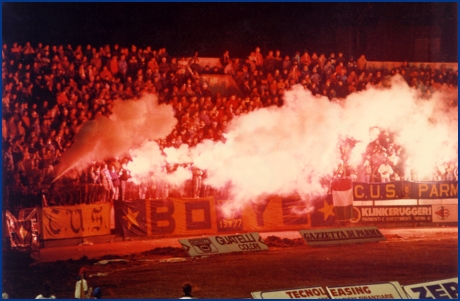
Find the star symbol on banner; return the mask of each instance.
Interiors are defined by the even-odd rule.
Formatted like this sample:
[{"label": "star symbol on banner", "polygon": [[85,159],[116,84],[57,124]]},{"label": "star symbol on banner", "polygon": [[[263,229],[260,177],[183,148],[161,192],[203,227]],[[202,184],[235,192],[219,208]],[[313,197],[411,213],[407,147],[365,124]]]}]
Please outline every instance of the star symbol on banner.
[{"label": "star symbol on banner", "polygon": [[19,235],[22,239],[23,241],[26,236],[27,236],[28,232],[21,224],[19,231]]},{"label": "star symbol on banner", "polygon": [[320,209],[318,209],[318,211],[323,212],[324,216],[324,222],[330,216],[335,216],[335,213],[333,211],[334,206],[331,204],[330,206],[326,200],[324,200],[324,207]]},{"label": "star symbol on banner", "polygon": [[128,223],[128,230],[130,229],[133,224],[139,227],[139,225],[136,218],[139,213],[140,212],[135,212],[131,211],[131,208],[128,208],[128,212],[127,215],[123,216],[123,220],[124,218]]}]

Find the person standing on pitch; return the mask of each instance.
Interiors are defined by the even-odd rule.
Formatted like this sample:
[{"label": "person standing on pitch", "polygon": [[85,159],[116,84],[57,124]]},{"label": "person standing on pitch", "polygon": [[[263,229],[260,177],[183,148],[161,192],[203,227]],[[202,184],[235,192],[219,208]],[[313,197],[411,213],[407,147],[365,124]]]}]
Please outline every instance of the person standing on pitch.
[{"label": "person standing on pitch", "polygon": [[183,286],[183,296],[179,299],[196,299],[196,298],[192,296],[191,291],[192,293],[192,287],[190,283],[185,283]]},{"label": "person standing on pitch", "polygon": [[83,268],[80,269],[79,273],[79,277],[77,277],[77,281],[75,287],[75,293],[74,295],[76,299],[87,299],[88,289],[88,285],[86,279],[85,280],[86,276],[87,269],[83,267]]},{"label": "person standing on pitch", "polygon": [[51,293],[52,287],[50,282],[48,281],[46,281],[44,282],[43,293],[38,295],[35,299],[56,299],[56,296]]}]

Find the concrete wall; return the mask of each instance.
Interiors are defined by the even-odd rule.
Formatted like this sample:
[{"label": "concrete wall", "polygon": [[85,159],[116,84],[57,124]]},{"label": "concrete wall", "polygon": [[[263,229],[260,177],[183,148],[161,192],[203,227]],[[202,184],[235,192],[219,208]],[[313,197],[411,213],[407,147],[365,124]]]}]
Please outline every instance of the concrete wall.
[{"label": "concrete wall", "polygon": [[[434,62],[436,63],[428,62],[408,62],[409,67],[415,66],[416,68],[429,66],[433,69],[440,69],[443,65],[449,70],[457,71],[458,69],[458,63]],[[370,68],[383,69],[391,70],[391,69],[399,67],[403,65],[403,62],[394,62],[372,61],[368,61],[367,65],[369,69]]]},{"label": "concrete wall", "polygon": [[[443,64],[446,68],[454,71],[458,71],[458,63],[454,62],[408,62],[408,66],[414,66],[418,68],[422,65],[426,67],[429,66],[434,69],[440,69]],[[390,70],[394,68],[402,66],[404,62],[398,62],[376,61],[368,61],[368,67],[372,68],[381,69],[386,69]],[[207,65],[211,68],[215,66],[222,68],[219,58],[214,58],[200,57],[199,60],[200,65],[204,67]]]}]

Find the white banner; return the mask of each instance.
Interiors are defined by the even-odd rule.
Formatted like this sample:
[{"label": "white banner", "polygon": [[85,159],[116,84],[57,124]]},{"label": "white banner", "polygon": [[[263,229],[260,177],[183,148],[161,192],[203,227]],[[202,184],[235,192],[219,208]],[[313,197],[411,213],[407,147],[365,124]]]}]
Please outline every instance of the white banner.
[{"label": "white banner", "polygon": [[407,285],[403,286],[403,288],[409,297],[413,299],[458,299],[458,276],[457,278],[453,278],[423,283],[411,285]]},{"label": "white banner", "polygon": [[237,252],[251,251],[268,250],[268,246],[263,241],[263,240],[257,232],[251,233],[229,235],[213,236],[199,238],[183,239],[179,240],[184,249],[192,256],[202,256],[222,253]]},{"label": "white banner", "polygon": [[377,284],[372,284],[360,285],[348,286],[326,287],[327,290],[332,299],[408,299],[407,296],[398,281],[394,281],[396,282],[392,282]]},{"label": "white banner", "polygon": [[329,299],[327,292],[323,288],[319,286],[314,287],[308,287],[296,288],[285,290],[262,291],[256,292],[251,292],[253,299]]},{"label": "white banner", "polygon": [[305,240],[308,245],[319,245],[334,244],[357,243],[377,241],[382,241],[386,239],[380,231],[374,226],[369,226],[367,227],[360,227],[338,228],[329,229],[313,230],[299,230],[300,234]]}]

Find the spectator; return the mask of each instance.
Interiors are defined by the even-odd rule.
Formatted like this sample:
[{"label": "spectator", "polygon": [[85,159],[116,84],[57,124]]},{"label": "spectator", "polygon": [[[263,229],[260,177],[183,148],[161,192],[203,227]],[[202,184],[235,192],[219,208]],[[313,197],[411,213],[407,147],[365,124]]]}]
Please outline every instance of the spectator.
[{"label": "spectator", "polygon": [[124,54],[122,54],[119,61],[118,62],[118,67],[119,73],[121,77],[123,83],[124,83],[127,77],[128,69],[128,64],[126,60],[126,58]]},{"label": "spectator", "polygon": [[305,50],[303,55],[301,56],[300,61],[300,62],[302,66],[306,66],[309,67],[311,63],[311,58],[308,52],[308,51]]},{"label": "spectator", "polygon": [[370,182],[370,178],[372,173],[372,168],[370,164],[369,160],[366,159],[364,162],[363,167],[364,178],[364,182],[368,183]]},{"label": "spectator", "polygon": [[234,68],[234,61],[231,61],[227,63],[224,68],[224,74],[231,75],[235,75],[236,72]]},{"label": "spectator", "polygon": [[49,281],[45,281],[43,285],[43,293],[38,295],[35,299],[56,299],[56,296],[52,294],[52,287],[50,282]]},{"label": "spectator", "polygon": [[263,66],[264,60],[259,47],[257,47],[256,46],[254,55],[255,61],[255,65],[258,70],[261,70]]},{"label": "spectator", "polygon": [[385,160],[385,162],[380,165],[378,169],[378,173],[379,173],[381,178],[381,182],[389,182],[390,180],[390,176],[394,174],[394,172],[390,165],[389,164],[389,160]]},{"label": "spectator", "polygon": [[232,62],[232,60],[230,58],[229,52],[227,49],[223,54],[221,58],[220,57],[220,62],[222,66],[226,66]]},{"label": "spectator", "polygon": [[289,70],[291,67],[292,63],[289,56],[285,56],[284,60],[282,64],[282,70]]},{"label": "spectator", "polygon": [[159,66],[155,66],[156,62],[156,61],[153,57],[152,59],[149,63],[149,68],[154,69],[157,67],[158,67],[159,71],[162,73],[166,73],[170,72],[171,68],[170,64],[167,61],[166,57],[162,57],[161,60],[161,62],[157,65]]},{"label": "spectator", "polygon": [[[15,52],[19,48],[21,59],[17,61],[13,58],[8,45],[3,45],[2,54],[5,59],[3,63],[2,133],[4,146],[3,153],[6,183],[5,189],[19,189],[38,184],[37,177],[52,178],[54,166],[59,160],[61,153],[71,146],[81,124],[99,115],[110,116],[112,103],[115,99],[127,99],[141,96],[145,93],[159,93],[159,102],[170,104],[174,108],[180,132],[168,140],[169,146],[180,147],[180,142],[195,145],[205,139],[222,140],[226,123],[236,116],[271,105],[282,106],[284,92],[299,82],[314,95],[325,95],[331,99],[344,98],[351,93],[367,89],[367,84],[385,84],[385,70],[359,70],[352,56],[348,62],[340,51],[336,58],[332,52],[327,61],[323,55],[310,57],[306,49],[301,57],[298,51],[291,62],[290,58],[284,63],[292,67],[283,70],[283,59],[279,50],[269,51],[261,66],[257,58],[261,52],[258,46],[245,64],[240,64],[238,58],[228,59],[224,70],[208,67],[208,73],[231,74],[246,98],[233,100],[212,91],[208,85],[199,78],[198,62],[193,68],[185,58],[180,58],[180,68],[176,58],[170,58],[165,48],[155,51],[148,47],[144,49],[135,46],[130,49],[107,45],[98,49],[88,44],[84,50],[78,44],[74,51],[72,45],[46,46],[40,45],[34,50],[28,42],[23,48],[16,43],[11,47]],[[402,66],[391,70],[391,75],[400,74],[427,99],[438,89],[451,89],[457,85],[458,72],[444,68],[434,69],[429,66],[410,66],[406,61]],[[392,154],[390,143],[382,141],[386,149],[370,153],[369,164],[375,170],[382,162],[384,153]],[[396,152],[400,162],[390,165],[399,176],[407,179],[411,177],[410,172],[403,172],[409,159]],[[97,162],[88,173],[100,174],[91,183],[102,189],[99,164],[104,162]],[[131,67],[129,77],[126,57],[130,58],[133,54],[139,67]],[[160,70],[158,62],[166,62],[170,68],[168,72]],[[449,102],[449,106],[457,106],[456,100]],[[94,193],[94,189],[88,189],[88,194]],[[26,51],[30,61],[24,59]],[[100,201],[101,196],[92,198]],[[29,176],[37,171],[39,175]],[[110,189],[112,195],[117,194]],[[396,151],[398,146],[393,143]]]},{"label": "spectator", "polygon": [[97,287],[93,292],[93,297],[96,299],[102,299],[102,289],[99,287]]},{"label": "spectator", "polygon": [[118,200],[119,198],[120,180],[118,174],[114,165],[111,165],[110,170],[110,175],[112,182],[112,200]]},{"label": "spectator", "polygon": [[362,72],[366,71],[367,67],[367,61],[364,54],[363,54],[358,58],[357,63],[357,69],[361,72]]},{"label": "spectator", "polygon": [[182,291],[183,289],[183,293],[182,297],[179,298],[181,299],[194,299],[196,298],[192,296],[192,285],[189,283],[185,283],[183,286]]},{"label": "spectator", "polygon": [[[31,61],[35,53],[35,51],[31,45],[30,42],[26,42],[24,48],[21,50],[24,52],[22,52],[26,61],[29,62]],[[14,48],[14,43],[13,46]]]},{"label": "spectator", "polygon": [[343,52],[341,51],[339,51],[337,55],[336,64],[336,65],[340,63],[341,61],[344,65],[348,62],[347,61],[343,55]]},{"label": "spectator", "polygon": [[111,198],[114,190],[113,185],[113,184],[110,172],[106,163],[104,163],[100,173],[101,175],[101,180],[104,190],[102,198],[103,202],[109,202],[114,199]]},{"label": "spectator", "polygon": [[79,271],[79,276],[77,277],[77,281],[75,287],[75,293],[74,295],[75,299],[87,299],[88,289],[88,285],[86,279],[87,269],[83,267]]},{"label": "spectator", "polygon": [[125,200],[126,192],[127,182],[131,177],[130,172],[128,169],[127,164],[129,163],[129,159],[125,158],[122,162],[120,171],[119,172],[120,188],[120,192],[119,196],[120,200]]}]

